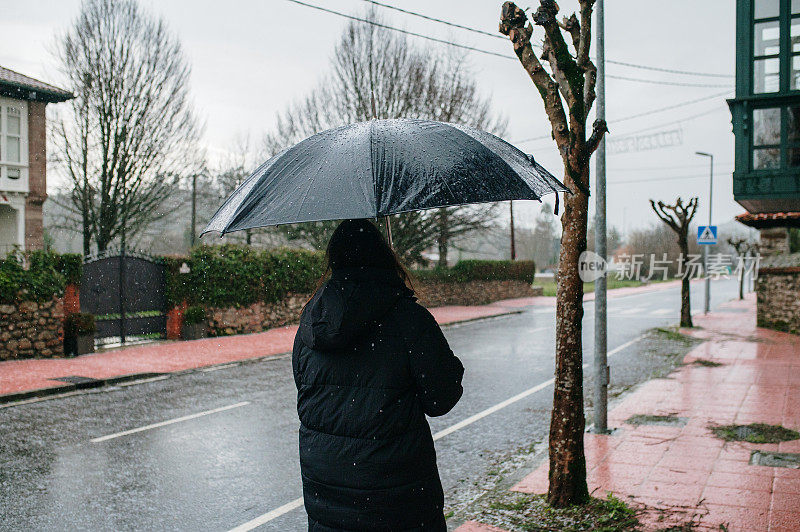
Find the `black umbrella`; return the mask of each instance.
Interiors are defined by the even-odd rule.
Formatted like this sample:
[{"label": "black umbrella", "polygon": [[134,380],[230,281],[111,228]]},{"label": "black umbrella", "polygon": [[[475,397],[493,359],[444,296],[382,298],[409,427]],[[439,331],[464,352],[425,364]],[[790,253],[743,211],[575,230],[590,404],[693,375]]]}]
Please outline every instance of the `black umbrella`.
[{"label": "black umbrella", "polygon": [[302,222],[361,218],[376,218],[409,211],[439,207],[519,199],[539,200],[543,195],[568,189],[531,157],[494,135],[463,125],[415,119],[392,119],[357,123],[321,132],[277,154],[263,164],[235,190],[214,215],[203,232],[225,233],[252,228]]}]

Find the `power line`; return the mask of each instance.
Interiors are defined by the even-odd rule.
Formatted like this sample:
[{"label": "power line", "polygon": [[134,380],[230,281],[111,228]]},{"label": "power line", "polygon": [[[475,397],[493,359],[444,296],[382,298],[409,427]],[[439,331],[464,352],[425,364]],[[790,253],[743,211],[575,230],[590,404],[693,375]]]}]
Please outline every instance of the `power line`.
[{"label": "power line", "polygon": [[[430,21],[442,24],[482,35],[504,40],[508,40],[506,37],[480,29],[459,24],[426,15],[374,0],[361,0],[368,3],[413,16]],[[664,68],[611,60],[605,62],[627,67],[674,74],[721,78],[734,78],[735,76],[727,74],[720,74]],[[539,47],[541,46],[533,45]]]},{"label": "power line", "polygon": [[664,85],[667,85],[689,87],[699,87],[714,88],[733,87],[729,84],[709,84],[691,83],[671,81],[655,80],[636,78],[612,75],[608,75],[605,77],[618,80]]},{"label": "power line", "polygon": [[[716,98],[727,94],[731,91],[726,91],[721,93],[717,93],[707,96],[682,102],[675,104],[632,115],[609,121],[609,124],[612,124],[658,113]],[[703,113],[699,113],[682,119],[653,126],[632,132],[625,133],[620,135],[629,135],[637,132],[685,121],[710,113],[712,111],[708,111]],[[529,142],[551,138],[551,134],[510,141],[514,144]],[[716,107],[713,111],[717,111]]]},{"label": "power line", "polygon": [[698,72],[694,71],[688,71],[643,65],[636,64],[612,60],[606,60],[606,62],[621,66],[660,72],[683,75],[688,75],[704,77],[725,78],[731,79],[736,77],[734,75]]},{"label": "power line", "polygon": [[653,125],[636,130],[627,132],[619,133],[615,135],[619,138],[626,137],[650,130],[681,123],[693,120],[725,109],[722,107],[715,107],[709,110],[675,120]]},{"label": "power line", "polygon": [[[620,168],[609,170],[609,173],[624,172],[646,172],[666,170],[684,169],[691,168],[708,168],[708,164],[692,164],[688,165],[661,166],[655,167],[634,167]],[[715,163],[715,166],[732,166],[734,163],[730,161],[725,162]]]},{"label": "power line", "polygon": [[[389,30],[425,39],[434,42],[466,50],[480,53],[513,61],[517,61],[517,57],[484,49],[466,45],[447,40],[409,31],[404,29],[355,16],[331,9],[297,0],[286,0],[290,2],[324,12]],[[605,75],[609,79],[665,85],[692,87],[721,87],[724,85],[708,84],[693,84],[678,82],[651,80],[639,78],[634,78],[611,75]]]},{"label": "power line", "polygon": [[440,19],[404,9],[399,7],[372,0],[361,0],[368,3],[403,13],[430,21],[443,24],[460,29],[487,36],[504,40],[504,41],[508,39],[500,34],[490,32]]},{"label": "power line", "polygon": [[503,58],[508,59],[517,59],[512,56],[457,43],[413,32],[366,19],[323,7],[303,2],[299,0],[286,0],[286,1],[353,20],[369,24],[378,27],[425,39],[431,41],[467,50]]},{"label": "power line", "polygon": [[612,121],[614,123],[625,121],[673,109],[687,105],[720,97],[729,94],[731,90],[727,90],[722,92],[672,105],[667,106],[644,112],[626,116]]},{"label": "power line", "polygon": [[704,177],[707,178],[709,174],[700,174],[696,175],[688,175],[665,177],[661,178],[647,179],[615,180],[607,181],[608,185],[622,184],[645,183],[656,183],[664,181],[678,180],[687,179],[695,179]]}]

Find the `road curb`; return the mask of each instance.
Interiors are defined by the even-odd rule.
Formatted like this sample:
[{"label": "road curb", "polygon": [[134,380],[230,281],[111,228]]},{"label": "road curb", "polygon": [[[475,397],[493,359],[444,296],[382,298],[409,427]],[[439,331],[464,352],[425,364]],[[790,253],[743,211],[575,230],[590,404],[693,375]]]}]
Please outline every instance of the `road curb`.
[{"label": "road curb", "polygon": [[90,389],[136,380],[143,379],[172,374],[172,373],[165,373],[145,372],[141,373],[129,374],[100,379],[90,378],[82,382],[65,384],[57,386],[23,391],[0,395],[0,404],[4,404],[16,402],[24,400],[63,394],[69,392]]},{"label": "road curb", "polygon": [[[61,385],[45,388],[41,388],[0,395],[0,405],[6,405],[22,401],[60,395],[72,392],[97,388],[133,381],[165,376],[172,376],[204,371],[209,371],[219,367],[240,365],[246,363],[252,363],[289,354],[289,352],[283,352],[230,361],[167,372],[145,372],[121,375],[105,378],[88,378],[84,382],[70,383],[65,383]],[[450,322],[439,325],[444,328],[456,325],[523,313],[522,309]]]}]

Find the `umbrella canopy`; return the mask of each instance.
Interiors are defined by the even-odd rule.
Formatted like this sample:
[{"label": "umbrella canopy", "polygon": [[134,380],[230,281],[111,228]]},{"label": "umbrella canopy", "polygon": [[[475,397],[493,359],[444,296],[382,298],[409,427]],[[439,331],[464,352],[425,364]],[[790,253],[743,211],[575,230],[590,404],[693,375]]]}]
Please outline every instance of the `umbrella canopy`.
[{"label": "umbrella canopy", "polygon": [[565,186],[529,156],[492,134],[462,125],[416,119],[392,119],[357,123],[321,132],[277,154],[264,163],[236,189],[215,214],[203,232],[229,232],[260,227],[300,222],[379,217],[410,211],[440,207],[518,199],[538,200],[549,193],[567,190]]}]

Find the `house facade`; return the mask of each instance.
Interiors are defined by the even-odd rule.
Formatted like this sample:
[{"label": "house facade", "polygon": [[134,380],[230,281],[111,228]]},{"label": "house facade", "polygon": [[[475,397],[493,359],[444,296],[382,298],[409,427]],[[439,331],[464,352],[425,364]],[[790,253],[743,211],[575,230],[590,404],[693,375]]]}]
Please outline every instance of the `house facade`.
[{"label": "house facade", "polygon": [[736,83],[736,97],[728,101],[732,115],[735,138],[735,167],[733,175],[734,199],[751,213],[800,211],[800,0],[737,0]]},{"label": "house facade", "polygon": [[761,257],[757,283],[757,322],[759,326],[800,334],[800,253],[790,237],[800,231],[800,0],[737,0],[736,57],[736,96],[728,101],[735,135],[735,167],[733,175],[734,199],[748,211],[736,217],[741,223],[758,229],[760,234],[759,253]]},{"label": "house facade", "polygon": [[40,249],[44,246],[42,206],[47,197],[46,186],[46,104],[66,101],[73,97],[72,93],[0,66],[0,256],[16,248],[24,250]]}]

